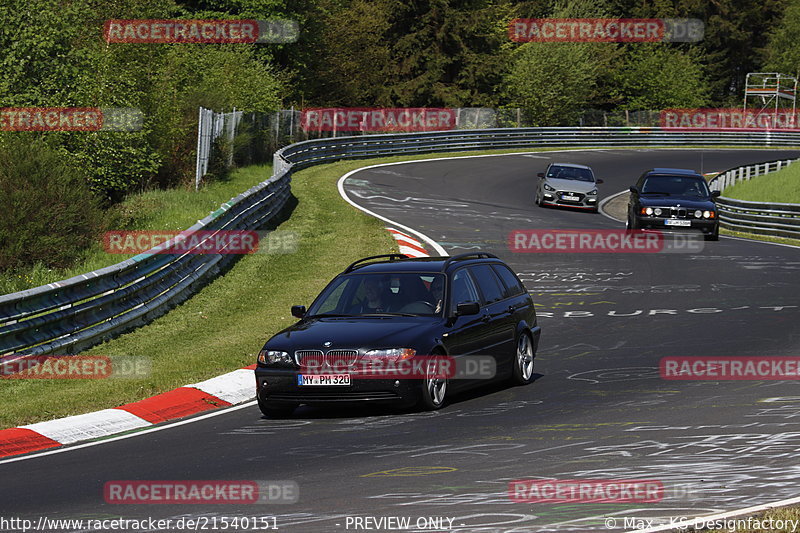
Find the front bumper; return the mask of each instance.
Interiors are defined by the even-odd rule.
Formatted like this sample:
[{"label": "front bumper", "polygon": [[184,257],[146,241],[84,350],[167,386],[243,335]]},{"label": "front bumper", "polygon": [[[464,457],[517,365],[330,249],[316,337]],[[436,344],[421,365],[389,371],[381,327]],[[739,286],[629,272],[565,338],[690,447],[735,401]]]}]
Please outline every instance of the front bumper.
[{"label": "front bumper", "polygon": [[353,378],[349,386],[298,386],[298,370],[267,367],[259,365],[255,370],[257,396],[263,402],[278,402],[306,404],[353,403],[380,403],[410,405],[417,402],[422,390],[422,381],[418,379],[397,379]]},{"label": "front bumper", "polygon": [[718,230],[719,221],[716,219],[679,219],[682,220],[689,220],[690,226],[679,226],[667,225],[665,221],[670,220],[663,217],[643,216],[637,216],[638,228],[645,230],[657,230],[663,232],[681,232],[688,231],[701,232],[705,235],[710,235],[715,234]]},{"label": "front bumper", "polygon": [[552,205],[578,208],[596,210],[598,205],[598,195],[590,195],[583,193],[577,193],[559,190],[555,191],[548,191],[542,188],[542,203],[546,205]]}]

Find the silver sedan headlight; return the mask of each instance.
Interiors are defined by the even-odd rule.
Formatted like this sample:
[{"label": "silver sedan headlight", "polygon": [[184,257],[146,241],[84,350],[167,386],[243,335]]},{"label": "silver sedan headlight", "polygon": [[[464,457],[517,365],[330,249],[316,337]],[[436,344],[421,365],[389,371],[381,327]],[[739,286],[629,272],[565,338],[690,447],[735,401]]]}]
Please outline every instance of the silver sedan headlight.
[{"label": "silver sedan headlight", "polygon": [[555,188],[552,187],[546,183],[543,186],[544,189],[548,191],[555,191]]},{"label": "silver sedan headlight", "polygon": [[587,195],[594,196],[598,194],[598,190],[596,188],[592,190]]}]

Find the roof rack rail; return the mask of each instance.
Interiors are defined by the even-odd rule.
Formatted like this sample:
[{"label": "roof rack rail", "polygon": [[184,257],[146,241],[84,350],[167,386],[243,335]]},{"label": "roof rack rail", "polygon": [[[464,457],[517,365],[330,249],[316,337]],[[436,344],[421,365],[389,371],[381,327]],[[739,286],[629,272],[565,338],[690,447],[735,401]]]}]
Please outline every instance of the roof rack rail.
[{"label": "roof rack rail", "polygon": [[390,260],[399,259],[408,259],[409,257],[405,255],[401,254],[384,254],[382,255],[372,256],[360,259],[354,262],[347,267],[344,272],[345,273],[351,272],[359,264],[369,260],[387,258]]},{"label": "roof rack rail", "polygon": [[455,261],[470,258],[474,258],[478,259],[483,258],[492,258],[499,259],[496,255],[490,253],[484,252],[468,252],[448,257],[444,262],[440,271],[444,272],[449,265],[451,263]]}]

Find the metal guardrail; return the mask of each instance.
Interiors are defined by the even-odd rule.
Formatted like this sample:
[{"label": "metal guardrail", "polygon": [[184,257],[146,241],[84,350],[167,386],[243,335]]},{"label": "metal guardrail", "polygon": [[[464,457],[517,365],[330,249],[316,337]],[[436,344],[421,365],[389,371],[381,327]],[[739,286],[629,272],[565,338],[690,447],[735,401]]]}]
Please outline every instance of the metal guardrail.
[{"label": "metal guardrail", "polygon": [[[718,207],[720,226],[726,229],[754,234],[796,238],[800,238],[800,204],[758,202],[741,200],[720,196],[716,201]],[[782,169],[799,160],[779,160],[732,168],[721,173],[710,181],[709,185],[711,189],[721,191],[741,181]]]},{"label": "metal guardrail", "polygon": [[[0,354],[22,354],[75,353],[154,319],[186,299],[234,259],[233,255],[186,254],[181,256],[145,253],[111,266],[62,281],[16,293],[0,296]],[[271,219],[282,209],[290,195],[290,178],[293,171],[314,165],[338,160],[453,151],[530,148],[560,146],[679,146],[694,145],[775,146],[800,146],[800,135],[791,133],[757,132],[667,132],[654,128],[622,127],[613,128],[589,127],[585,128],[536,128],[469,130],[329,138],[300,142],[278,150],[274,155],[273,177],[234,198],[187,230],[255,230]]]}]

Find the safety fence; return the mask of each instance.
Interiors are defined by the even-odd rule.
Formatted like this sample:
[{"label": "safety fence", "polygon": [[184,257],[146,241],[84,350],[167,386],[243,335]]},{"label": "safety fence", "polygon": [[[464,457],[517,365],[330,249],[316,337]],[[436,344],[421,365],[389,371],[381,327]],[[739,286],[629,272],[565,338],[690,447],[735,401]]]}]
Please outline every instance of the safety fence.
[{"label": "safety fence", "polygon": [[[746,201],[727,197],[719,197],[716,201],[718,208],[721,227],[732,230],[755,234],[795,238],[800,238],[800,204]],[[712,190],[723,191],[736,183],[782,169],[798,160],[785,159],[732,168],[719,174],[708,183]]]}]

